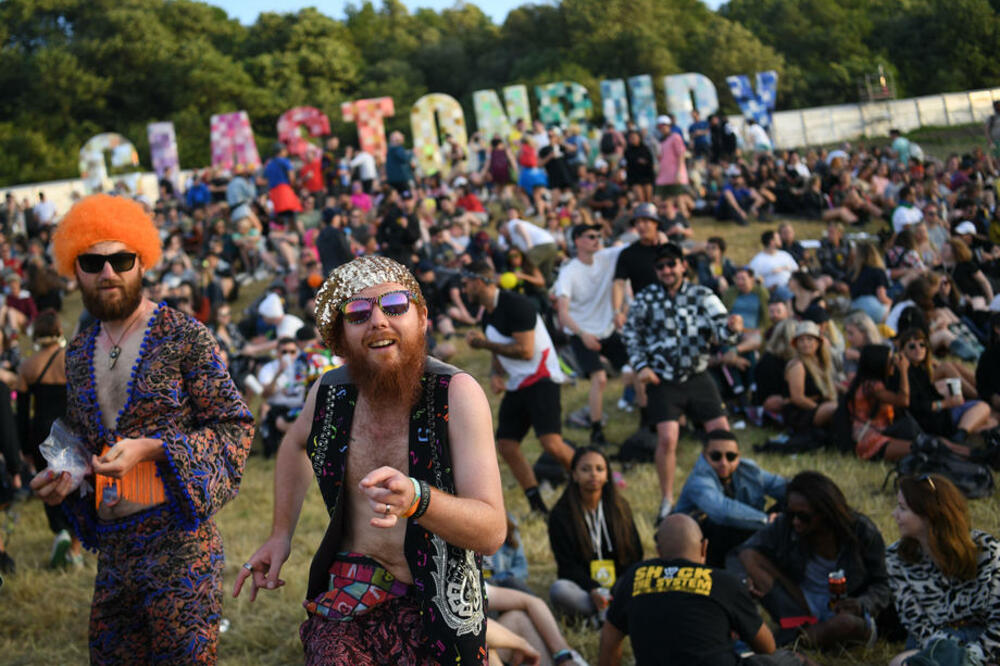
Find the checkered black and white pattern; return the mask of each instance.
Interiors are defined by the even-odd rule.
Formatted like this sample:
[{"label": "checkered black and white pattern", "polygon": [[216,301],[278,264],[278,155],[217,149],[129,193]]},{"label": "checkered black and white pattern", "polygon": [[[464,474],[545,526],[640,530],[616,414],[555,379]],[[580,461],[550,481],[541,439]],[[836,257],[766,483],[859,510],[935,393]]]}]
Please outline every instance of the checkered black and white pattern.
[{"label": "checkered black and white pattern", "polygon": [[631,304],[623,335],[629,354],[629,363],[637,372],[648,365],[661,379],[671,382],[682,382],[707,369],[710,348],[713,342],[734,344],[737,336],[727,326],[728,313],[719,298],[708,288],[685,281],[675,296],[671,297],[660,281],[643,288]]}]

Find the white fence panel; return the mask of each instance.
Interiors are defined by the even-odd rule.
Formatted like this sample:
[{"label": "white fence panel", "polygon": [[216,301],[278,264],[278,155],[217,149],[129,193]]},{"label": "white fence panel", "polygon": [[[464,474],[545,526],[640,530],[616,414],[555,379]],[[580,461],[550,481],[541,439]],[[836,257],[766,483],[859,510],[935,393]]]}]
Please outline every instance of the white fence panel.
[{"label": "white fence panel", "polygon": [[809,144],[819,144],[835,142],[839,138],[831,121],[831,116],[829,107],[816,107],[818,108],[807,109],[802,111],[804,130]]},{"label": "white fence panel", "polygon": [[948,117],[943,98],[939,95],[923,97],[916,98],[916,102],[919,115],[919,122],[920,126],[948,126]]},{"label": "white fence panel", "polygon": [[829,106],[831,122],[835,129],[836,140],[841,140],[861,136],[865,133],[865,124],[860,105],[854,104],[849,105]]},{"label": "white fence panel", "polygon": [[772,115],[772,139],[776,147],[785,148],[804,146],[808,144],[804,129],[802,115],[798,110],[777,112]]},{"label": "white fence panel", "polygon": [[973,117],[968,93],[951,93],[942,95],[948,117],[948,125],[958,125],[972,123]]},{"label": "white fence panel", "polygon": [[888,103],[890,111],[891,119],[890,124],[892,128],[896,128],[903,132],[907,132],[913,129],[919,128],[921,124],[921,116],[915,99],[908,99],[893,100]]},{"label": "white fence panel", "polygon": [[993,114],[993,98],[991,90],[987,89],[986,90],[972,91],[968,93],[970,104],[972,110],[973,122],[983,122]]}]

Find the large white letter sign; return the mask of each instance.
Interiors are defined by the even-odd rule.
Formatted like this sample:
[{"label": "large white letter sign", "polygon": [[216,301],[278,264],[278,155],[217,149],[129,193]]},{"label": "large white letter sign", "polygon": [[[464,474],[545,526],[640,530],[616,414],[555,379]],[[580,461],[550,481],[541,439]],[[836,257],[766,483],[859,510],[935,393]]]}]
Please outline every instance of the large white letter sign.
[{"label": "large white letter sign", "polygon": [[431,175],[440,171],[445,165],[441,152],[438,131],[439,122],[441,134],[450,134],[464,149],[467,144],[467,133],[463,111],[459,102],[449,95],[442,93],[430,93],[417,100],[411,109],[411,124],[413,139],[413,149],[419,167],[424,174]]},{"label": "large white letter sign", "polygon": [[519,119],[523,119],[530,127],[531,119],[531,114],[526,85],[504,86],[503,91],[505,107],[501,103],[496,92],[490,89],[478,90],[473,93],[473,103],[477,126],[484,142],[488,143],[495,135],[507,141],[515,123]]}]

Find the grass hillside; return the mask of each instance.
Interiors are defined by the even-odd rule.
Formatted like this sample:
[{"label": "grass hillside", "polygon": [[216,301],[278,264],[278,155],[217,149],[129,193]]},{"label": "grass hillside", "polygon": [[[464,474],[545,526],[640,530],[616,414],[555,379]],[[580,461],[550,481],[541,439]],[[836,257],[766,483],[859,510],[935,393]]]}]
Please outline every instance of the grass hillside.
[{"label": "grass hillside", "polygon": [[[248,464],[239,497],[216,516],[224,537],[226,555],[224,617],[231,621],[230,629],[221,637],[220,660],[222,664],[294,664],[303,661],[297,628],[306,615],[302,607],[309,561],[326,527],[326,514],[318,491],[310,490],[294,539],[291,556],[282,573],[289,584],[278,592],[263,592],[252,605],[247,595],[235,600],[229,595],[240,566],[268,536],[272,514],[274,462],[253,456]],[[46,569],[51,540],[40,502],[32,501],[18,507],[19,517],[7,547],[18,564],[18,574],[8,577],[0,595],[0,662],[6,664],[79,664],[87,661],[87,625],[96,558],[88,554],[85,569],[55,572]],[[852,505],[875,520],[888,544],[897,538],[897,528],[889,515],[895,503],[892,493],[879,490],[889,466],[825,452],[798,456],[754,455],[751,447],[774,434],[769,431],[750,428],[738,432],[745,455],[756,459],[764,468],[790,476],[803,469],[816,469],[837,480]],[[545,595],[556,574],[543,520],[529,513],[524,497],[507,469],[502,467],[507,508],[517,516],[530,565],[530,582],[539,594]],[[641,465],[624,473],[626,498],[631,502],[647,556],[654,555],[652,519],[659,501],[655,472],[651,465]],[[746,262],[757,250],[760,231],[777,225],[755,224],[747,229],[698,218],[693,223],[697,239],[720,234],[728,240],[730,257],[737,263]],[[622,389],[620,380],[611,380],[605,398],[608,440],[619,443],[636,429],[636,415],[619,412],[615,406]],[[819,662],[833,664],[884,663],[903,646],[880,643],[874,648],[813,655]],[[995,497],[971,503],[974,526],[1000,534],[1000,512]],[[453,362],[476,375],[488,392],[488,353],[469,350],[459,340],[460,352]],[[597,636],[591,632],[567,626],[569,640],[592,664],[597,662]],[[699,451],[699,445],[688,437],[680,442],[678,457],[678,492]],[[587,385],[583,382],[562,388],[563,414],[586,404]],[[820,238],[825,228],[820,223],[795,221],[798,239]],[[79,310],[79,297],[72,295],[64,312],[68,325]],[[522,444],[530,460],[541,451],[533,436]],[[587,442],[587,431],[566,428],[564,435],[577,442]],[[488,393],[495,412],[499,398]],[[552,493],[545,498],[550,506],[557,497]]]}]

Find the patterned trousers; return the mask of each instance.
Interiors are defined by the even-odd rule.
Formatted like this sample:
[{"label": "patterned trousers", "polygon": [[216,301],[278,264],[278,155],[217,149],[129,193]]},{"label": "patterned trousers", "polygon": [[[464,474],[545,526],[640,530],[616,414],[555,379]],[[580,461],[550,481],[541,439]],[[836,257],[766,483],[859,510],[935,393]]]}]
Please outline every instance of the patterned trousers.
[{"label": "patterned trousers", "polygon": [[185,531],[168,515],[145,516],[125,530],[102,535],[90,622],[90,655],[92,664],[212,664],[216,662],[219,624],[222,607],[222,579],[224,560],[221,536],[213,521],[204,521],[195,531]]}]

